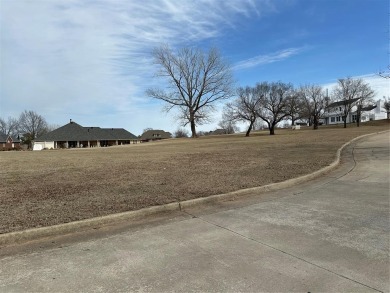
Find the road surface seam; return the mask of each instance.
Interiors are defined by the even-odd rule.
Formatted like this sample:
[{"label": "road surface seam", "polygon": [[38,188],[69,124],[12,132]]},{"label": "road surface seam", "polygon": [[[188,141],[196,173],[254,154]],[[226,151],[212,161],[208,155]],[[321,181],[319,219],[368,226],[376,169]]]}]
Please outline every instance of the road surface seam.
[{"label": "road surface seam", "polygon": [[240,233],[210,221],[192,214],[185,211],[182,211],[185,213],[194,218],[196,218],[208,224],[218,228],[222,229],[239,236],[243,238],[254,242],[272,249],[297,259],[314,266],[318,268],[326,271],[330,273],[351,281],[366,287],[376,291],[379,292],[383,293],[384,292],[378,289],[377,289],[365,284],[353,279],[338,273],[321,266],[295,255],[283,250],[277,248],[273,246],[250,237],[244,235]]}]

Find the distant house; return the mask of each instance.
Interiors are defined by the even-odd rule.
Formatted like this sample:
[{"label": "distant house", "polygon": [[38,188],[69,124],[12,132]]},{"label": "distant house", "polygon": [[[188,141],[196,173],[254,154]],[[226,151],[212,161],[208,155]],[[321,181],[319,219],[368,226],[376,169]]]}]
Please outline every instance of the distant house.
[{"label": "distant house", "polygon": [[206,134],[209,135],[217,135],[232,134],[234,133],[234,131],[229,133],[229,129],[217,129],[213,131],[210,131]]},{"label": "distant house", "polygon": [[225,130],[223,129],[217,129],[213,131],[210,131],[206,134],[209,135],[220,135],[225,134]]},{"label": "distant house", "polygon": [[111,128],[89,127],[84,127],[70,120],[69,123],[42,136],[34,140],[34,150],[38,150],[46,148],[48,149],[65,148],[78,148],[99,147],[130,144],[139,142],[138,138],[133,134],[122,128]]},{"label": "distant house", "polygon": [[142,143],[143,142],[153,141],[165,139],[172,138],[172,134],[170,132],[166,132],[162,130],[148,130],[142,134],[140,139]]},{"label": "distant house", "polygon": [[[327,125],[337,124],[344,123],[343,119],[344,113],[344,101],[339,101],[341,102],[336,102],[329,105],[326,110],[324,114],[323,122]],[[378,100],[375,105],[369,106],[362,109],[360,122],[365,122],[375,120],[386,119],[386,113],[382,112],[381,109],[383,105],[383,100]],[[355,123],[357,120],[357,106],[353,106],[351,111],[347,114],[346,121],[348,123]],[[359,99],[355,99],[351,102],[355,102]]]},{"label": "distant house", "polygon": [[21,148],[20,139],[15,137],[3,134],[0,133],[0,150],[8,150],[19,149]]}]

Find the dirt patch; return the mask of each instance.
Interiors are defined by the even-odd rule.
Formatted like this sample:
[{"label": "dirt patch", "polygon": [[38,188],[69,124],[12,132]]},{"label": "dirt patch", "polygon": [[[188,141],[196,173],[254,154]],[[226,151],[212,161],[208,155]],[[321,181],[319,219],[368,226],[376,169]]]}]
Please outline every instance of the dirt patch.
[{"label": "dirt patch", "polygon": [[46,226],[115,213],[139,209],[145,207],[201,197],[278,182],[310,173],[330,164],[335,158],[336,151],[342,144],[359,135],[390,129],[388,122],[373,126],[351,127],[344,129],[340,127],[323,127],[316,131],[305,129],[297,131],[287,130],[277,130],[275,136],[270,136],[265,132],[258,132],[247,138],[242,135],[231,135],[207,137],[196,139],[177,139],[145,144],[104,148],[30,152],[0,152],[0,160],[3,167],[0,173],[0,234],[29,228]]}]

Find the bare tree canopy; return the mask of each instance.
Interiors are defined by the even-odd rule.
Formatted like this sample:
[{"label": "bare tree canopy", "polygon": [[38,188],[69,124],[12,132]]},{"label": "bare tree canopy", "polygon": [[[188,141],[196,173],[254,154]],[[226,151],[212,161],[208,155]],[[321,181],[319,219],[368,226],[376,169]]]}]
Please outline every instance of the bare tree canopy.
[{"label": "bare tree canopy", "polygon": [[153,130],[153,128],[149,127],[146,128],[142,130],[144,131],[141,133],[144,133],[148,131]]},{"label": "bare tree canopy", "polygon": [[375,107],[374,97],[375,93],[369,86],[368,84],[363,84],[361,88],[360,97],[360,99],[356,102],[357,108],[357,118],[356,122],[358,127],[360,126],[361,116],[362,112],[367,111],[369,111]]},{"label": "bare tree canopy", "polygon": [[293,91],[290,96],[287,97],[286,102],[286,109],[288,116],[291,120],[291,124],[295,126],[295,121],[304,118],[304,113],[305,103],[298,91]]},{"label": "bare tree canopy", "polygon": [[20,124],[20,130],[23,135],[24,142],[28,144],[30,148],[31,146],[31,142],[36,138],[46,133],[47,131],[47,123],[45,119],[40,115],[33,111],[29,111],[25,110],[20,116],[19,120]]},{"label": "bare tree canopy", "polygon": [[230,98],[233,94],[233,77],[230,67],[222,58],[219,52],[214,48],[205,53],[201,49],[183,48],[174,53],[168,46],[162,46],[154,50],[153,54],[155,62],[160,68],[157,75],[164,78],[170,83],[166,90],[160,89],[149,89],[146,94],[150,97],[161,100],[167,103],[167,112],[173,108],[178,108],[180,112],[180,118],[183,122],[184,126],[190,123],[191,129],[192,137],[196,137],[196,125],[200,125],[210,120],[210,113],[215,110],[214,107],[217,101]]},{"label": "bare tree canopy", "polygon": [[386,70],[383,70],[378,73],[378,75],[386,79],[390,79],[390,65],[388,65]]},{"label": "bare tree canopy", "polygon": [[298,90],[299,95],[304,102],[304,112],[308,118],[313,124],[313,129],[318,129],[319,121],[323,116],[326,107],[328,102],[328,98],[325,94],[321,86],[315,85],[305,85],[300,87],[299,92]]},{"label": "bare tree canopy", "polygon": [[186,129],[182,128],[178,128],[174,133],[174,137],[177,138],[185,138],[189,137],[188,132]]},{"label": "bare tree canopy", "polygon": [[346,124],[347,118],[353,107],[358,104],[360,100],[367,100],[373,98],[375,93],[370,87],[368,83],[366,83],[361,79],[354,79],[349,77],[344,79],[339,79],[337,84],[333,92],[334,99],[338,101],[343,102],[343,114],[344,128],[346,128]]},{"label": "bare tree canopy", "polygon": [[218,125],[224,132],[224,134],[233,134],[240,130],[239,129],[236,124],[235,121],[230,119],[231,118],[227,116],[226,113],[223,113],[221,121],[218,124]]},{"label": "bare tree canopy", "polygon": [[267,82],[257,83],[256,88],[257,94],[260,98],[261,102],[261,110],[258,115],[267,125],[271,135],[275,134],[274,130],[276,125],[281,121],[288,115],[287,106],[287,98],[292,94],[293,88],[292,84],[288,83],[288,84],[281,82],[275,82],[269,83]]},{"label": "bare tree canopy", "polygon": [[12,117],[8,117],[8,120],[6,121],[1,118],[0,119],[0,133],[4,134],[7,136],[17,135],[18,134],[19,124],[19,120]]},{"label": "bare tree canopy", "polygon": [[385,98],[384,96],[384,102],[383,106],[382,106],[385,111],[387,115],[387,119],[390,119],[390,98]]},{"label": "bare tree canopy", "polygon": [[260,97],[257,93],[256,89],[251,87],[241,87],[237,89],[237,93],[238,97],[232,102],[225,105],[224,114],[225,120],[235,121],[248,122],[249,124],[248,128],[246,132],[246,136],[249,136],[251,131],[252,130],[257,118],[258,118],[261,106],[261,101]]}]

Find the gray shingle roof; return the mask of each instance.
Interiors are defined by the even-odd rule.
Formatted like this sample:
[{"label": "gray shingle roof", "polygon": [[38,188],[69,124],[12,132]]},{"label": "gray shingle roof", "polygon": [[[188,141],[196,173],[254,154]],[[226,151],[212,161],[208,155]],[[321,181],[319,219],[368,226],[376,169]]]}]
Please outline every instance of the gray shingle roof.
[{"label": "gray shingle roof", "polygon": [[[8,137],[8,136],[2,133],[0,133],[0,141],[1,143],[5,143],[7,141]],[[12,141],[15,143],[19,143],[20,141],[21,140],[14,136],[11,136]]]},{"label": "gray shingle roof", "polygon": [[84,127],[74,122],[71,122],[42,136],[34,140],[37,141],[82,141],[105,140],[133,140],[138,138],[135,135],[122,128],[111,128],[89,127]]},{"label": "gray shingle roof", "polygon": [[103,130],[107,132],[111,135],[117,139],[129,140],[130,139],[139,139],[135,135],[122,128],[103,128]]},{"label": "gray shingle roof", "polygon": [[348,105],[353,103],[360,99],[361,98],[354,98],[354,99],[339,101],[332,103],[327,106],[327,108],[332,108],[340,106]]}]

